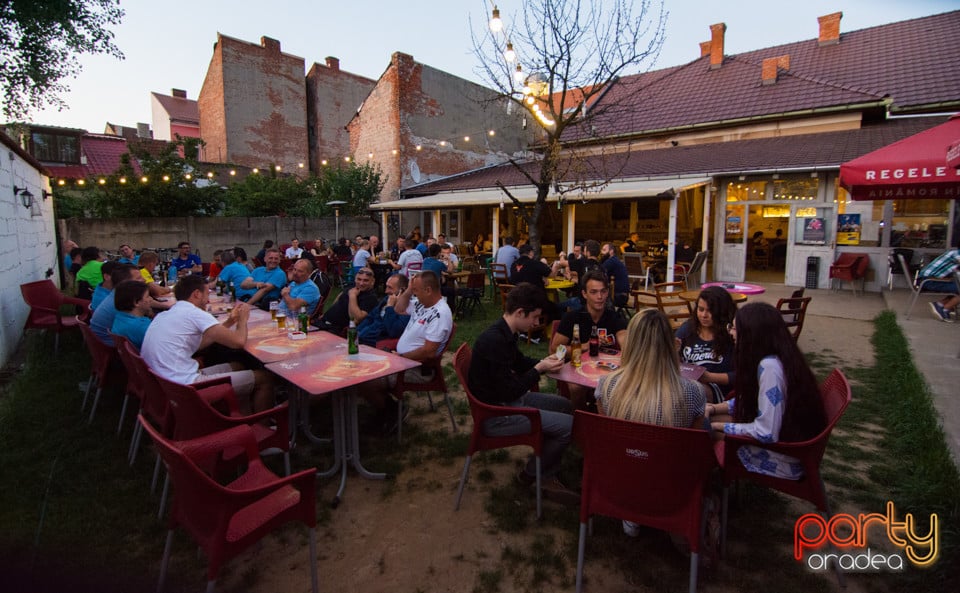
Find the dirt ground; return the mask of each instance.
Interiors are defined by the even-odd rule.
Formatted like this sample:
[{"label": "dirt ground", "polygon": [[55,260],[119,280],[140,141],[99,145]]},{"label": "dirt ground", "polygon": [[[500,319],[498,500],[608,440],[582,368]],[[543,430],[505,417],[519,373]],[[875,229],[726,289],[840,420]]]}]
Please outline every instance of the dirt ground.
[{"label": "dirt ground", "polygon": [[[330,513],[330,522],[318,528],[320,588],[323,592],[348,591],[359,593],[406,592],[485,591],[480,585],[482,571],[497,570],[504,548],[529,548],[532,528],[513,534],[496,529],[484,508],[488,489],[513,479],[514,463],[484,466],[493,470],[495,478],[487,485],[477,479],[478,466],[471,467],[471,479],[458,512],[453,510],[454,497],[462,466],[462,459],[446,466],[432,461],[402,472],[394,486],[362,479],[350,471],[343,502]],[[307,540],[303,526],[294,526],[230,563],[222,583],[222,590],[264,592],[284,591],[292,593],[310,590]],[[843,368],[873,365],[873,350],[869,341],[874,326],[868,321],[809,315],[800,346],[807,352],[815,352],[835,366]],[[586,569],[590,590],[612,592],[646,590],[627,580],[623,573],[595,555],[587,558]],[[532,590],[553,591],[572,591],[576,557],[568,558],[568,581],[544,583]],[[450,429],[445,413],[414,413],[407,422],[427,423],[432,427]],[[531,588],[506,574],[491,591],[525,591]],[[318,495],[328,501],[338,485],[332,480],[320,480]],[[734,591],[710,581],[700,583],[700,591]],[[848,577],[848,592],[862,591],[853,574]],[[570,531],[538,527],[555,532],[558,540],[571,537]],[[825,577],[826,590],[838,589],[832,575]],[[426,408],[424,398],[413,397],[416,407]],[[527,452],[519,448],[511,454],[519,460]],[[452,394],[453,398],[465,398],[461,390]],[[789,542],[785,544],[784,554],[790,554]],[[676,589],[685,589],[685,580]],[[800,514],[810,509],[798,507]]]}]

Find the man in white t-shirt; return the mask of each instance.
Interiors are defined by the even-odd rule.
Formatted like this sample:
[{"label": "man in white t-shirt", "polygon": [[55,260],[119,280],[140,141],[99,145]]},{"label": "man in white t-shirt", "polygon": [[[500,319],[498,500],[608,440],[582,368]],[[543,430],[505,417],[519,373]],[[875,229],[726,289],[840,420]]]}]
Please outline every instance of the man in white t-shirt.
[{"label": "man in white t-shirt", "polygon": [[215,343],[231,348],[242,349],[247,339],[247,324],[251,306],[240,302],[221,323],[205,310],[209,301],[207,286],[202,276],[191,275],[180,279],[175,289],[176,303],[167,311],[157,315],[144,336],[141,354],[152,370],[166,379],[183,384],[190,384],[217,377],[227,376],[239,398],[242,413],[258,412],[270,408],[274,402],[274,387],[271,374],[263,370],[252,371],[235,362],[200,368],[197,360],[191,357],[197,352]]},{"label": "man in white t-shirt", "polygon": [[394,269],[399,271],[402,275],[409,277],[410,276],[408,268],[411,263],[422,263],[423,257],[421,253],[412,245],[410,240],[398,239],[398,246],[403,240],[403,246],[404,250],[400,254],[397,262],[391,264]]},{"label": "man in white t-shirt", "polygon": [[302,256],[303,250],[300,246],[299,240],[296,238],[291,239],[291,246],[286,249],[284,254],[287,259],[298,259]]}]

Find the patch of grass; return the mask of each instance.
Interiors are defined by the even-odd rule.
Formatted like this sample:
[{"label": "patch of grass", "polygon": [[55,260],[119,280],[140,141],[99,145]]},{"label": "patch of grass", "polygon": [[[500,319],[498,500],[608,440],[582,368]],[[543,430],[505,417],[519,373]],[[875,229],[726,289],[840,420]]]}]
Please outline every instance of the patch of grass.
[{"label": "patch of grass", "polygon": [[511,481],[508,485],[500,486],[492,489],[489,494],[485,503],[485,510],[493,519],[498,530],[513,533],[522,531],[526,529],[531,516],[535,517],[535,494],[532,489],[522,488]]}]

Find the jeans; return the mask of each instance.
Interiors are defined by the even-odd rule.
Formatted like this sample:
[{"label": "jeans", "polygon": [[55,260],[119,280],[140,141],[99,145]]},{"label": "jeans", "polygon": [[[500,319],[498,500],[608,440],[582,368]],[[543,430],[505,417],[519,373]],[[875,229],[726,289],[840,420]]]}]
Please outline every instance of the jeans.
[{"label": "jeans", "polygon": [[[528,392],[518,400],[503,405],[510,407],[532,407],[540,410],[543,439],[541,450],[541,458],[542,474],[546,479],[555,475],[559,472],[562,455],[572,438],[573,408],[569,400],[560,396],[535,392]],[[508,436],[529,433],[531,429],[530,421],[525,416],[503,416],[485,421],[483,428],[485,434],[489,436]],[[536,476],[535,458],[531,455],[525,470],[528,476]]]}]

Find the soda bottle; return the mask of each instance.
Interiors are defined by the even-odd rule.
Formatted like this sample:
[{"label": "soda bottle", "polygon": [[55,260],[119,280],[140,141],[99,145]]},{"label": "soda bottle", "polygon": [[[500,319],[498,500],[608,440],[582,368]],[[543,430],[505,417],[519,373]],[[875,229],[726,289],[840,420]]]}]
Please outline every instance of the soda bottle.
[{"label": "soda bottle", "polygon": [[579,334],[579,326],[575,324],[573,327],[573,334],[570,342],[571,364],[577,368],[581,367],[581,361],[582,347]]},{"label": "soda bottle", "polygon": [[592,358],[597,358],[599,355],[599,340],[598,329],[596,325],[593,325],[591,331],[589,342],[589,356]]},{"label": "soda bottle", "polygon": [[359,354],[359,349],[357,335],[357,330],[355,322],[352,318],[350,322],[347,334],[348,344],[348,355]]},{"label": "soda bottle", "polygon": [[306,312],[305,306],[301,306],[298,317],[299,327],[301,332],[305,333],[308,331],[309,323],[309,318]]}]

